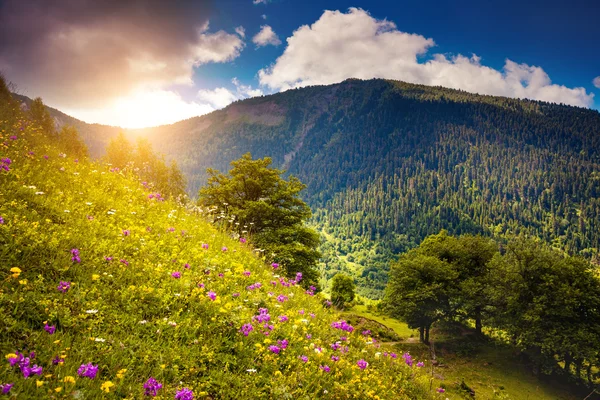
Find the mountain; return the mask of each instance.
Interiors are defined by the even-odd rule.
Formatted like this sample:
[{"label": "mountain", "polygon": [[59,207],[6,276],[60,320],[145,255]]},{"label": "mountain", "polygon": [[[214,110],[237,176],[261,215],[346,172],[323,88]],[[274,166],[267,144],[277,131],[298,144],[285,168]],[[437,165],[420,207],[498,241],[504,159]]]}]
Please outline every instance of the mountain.
[{"label": "mountain", "polygon": [[[542,102],[478,95],[456,90],[378,79],[366,81],[351,79],[335,85],[308,87],[236,102],[222,110],[171,125],[127,132],[132,136],[147,135],[156,148],[177,161],[188,178],[190,194],[195,194],[206,178],[205,168],[210,167],[226,171],[231,161],[250,151],[255,158],[266,156],[308,185],[304,197],[314,211],[313,223],[324,236],[322,272],[325,281],[339,271],[354,274],[362,294],[376,298],[380,296],[385,285],[388,262],[397,254],[415,246],[427,235],[446,229],[452,234],[481,233],[498,237],[509,234],[526,233],[537,236],[565,251],[597,259],[600,246],[600,113],[588,109]],[[82,124],[79,128],[94,154],[99,154],[114,130]]]}]

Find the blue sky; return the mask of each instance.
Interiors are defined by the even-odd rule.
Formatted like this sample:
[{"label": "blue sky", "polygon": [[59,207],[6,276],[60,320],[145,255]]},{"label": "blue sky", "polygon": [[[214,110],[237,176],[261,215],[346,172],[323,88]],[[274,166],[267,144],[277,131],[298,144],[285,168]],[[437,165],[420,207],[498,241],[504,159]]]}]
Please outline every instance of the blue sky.
[{"label": "blue sky", "polygon": [[600,89],[595,87],[592,82],[595,77],[600,76],[600,2],[591,0],[585,1],[509,1],[495,2],[464,0],[452,1],[362,1],[309,1],[277,0],[253,5],[252,1],[227,0],[220,1],[215,15],[211,22],[211,28],[224,29],[240,25],[244,26],[248,36],[254,35],[265,23],[270,25],[284,43],[278,47],[270,46],[257,49],[249,45],[239,58],[228,64],[213,64],[200,67],[196,73],[196,79],[209,86],[227,85],[231,75],[247,83],[258,85],[257,71],[274,62],[285,48],[285,38],[290,37],[300,25],[310,25],[319,19],[325,9],[345,11],[352,7],[362,8],[370,13],[375,19],[386,19],[395,23],[400,31],[420,34],[435,41],[436,45],[432,50],[438,53],[470,55],[474,53],[481,57],[483,64],[501,70],[507,57],[515,62],[542,67],[554,83],[572,87],[584,87],[587,91],[596,95],[592,108],[598,109],[600,105]]},{"label": "blue sky", "polygon": [[422,1],[334,0],[330,1],[282,0],[130,0],[111,2],[56,0],[50,3],[45,0],[0,0],[0,71],[17,86],[20,92],[32,97],[41,96],[46,103],[85,121],[130,127],[139,127],[170,123],[219,109],[236,100],[308,85],[336,83],[351,77],[396,79],[414,83],[445,86],[477,93],[542,100],[600,109],[600,32],[597,21],[600,11],[599,0],[544,1]]}]

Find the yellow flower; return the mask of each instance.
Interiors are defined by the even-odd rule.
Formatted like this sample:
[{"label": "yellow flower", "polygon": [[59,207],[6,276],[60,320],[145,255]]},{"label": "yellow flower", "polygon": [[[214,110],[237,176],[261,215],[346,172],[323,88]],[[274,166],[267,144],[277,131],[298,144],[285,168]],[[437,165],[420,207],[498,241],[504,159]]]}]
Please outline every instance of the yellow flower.
[{"label": "yellow flower", "polygon": [[17,358],[17,355],[13,353],[10,353],[8,354],[4,357],[8,360],[13,358]]},{"label": "yellow flower", "polygon": [[37,387],[41,387],[44,383],[44,381],[36,380],[36,385]]},{"label": "yellow flower", "polygon": [[56,340],[52,343],[57,344],[58,344],[62,341],[60,340]]},{"label": "yellow flower", "polygon": [[127,371],[127,369],[123,369],[119,370],[117,374],[117,378],[122,379],[124,375]]},{"label": "yellow flower", "polygon": [[101,390],[107,393],[111,392],[110,391],[110,388],[114,386],[114,384],[110,381],[105,381],[101,386]]},{"label": "yellow flower", "polygon": [[75,380],[73,376],[66,376],[63,380],[64,383],[75,383]]},{"label": "yellow flower", "polygon": [[23,279],[25,280],[21,280],[20,279],[19,284],[23,285],[27,285],[28,281],[27,279]]},{"label": "yellow flower", "polygon": [[12,275],[13,278],[18,278],[21,272],[22,272],[20,268],[16,267],[14,267],[10,269],[10,272],[14,273]]},{"label": "yellow flower", "polygon": [[56,393],[57,392],[58,393],[62,391],[62,387],[58,387],[54,389]]},{"label": "yellow flower", "polygon": [[93,274],[92,276],[92,280],[96,281],[96,280],[100,279],[100,275],[96,274]]}]

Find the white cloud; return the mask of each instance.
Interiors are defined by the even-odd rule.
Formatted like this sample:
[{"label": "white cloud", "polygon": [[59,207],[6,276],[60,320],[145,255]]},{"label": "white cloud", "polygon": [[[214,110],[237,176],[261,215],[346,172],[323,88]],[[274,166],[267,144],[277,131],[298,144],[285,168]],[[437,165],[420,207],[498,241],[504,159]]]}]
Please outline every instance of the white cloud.
[{"label": "white cloud", "polygon": [[200,33],[198,42],[194,50],[193,59],[193,64],[196,66],[211,62],[220,63],[230,61],[238,57],[245,45],[241,37],[235,34],[230,34],[222,30],[214,33],[207,33],[208,27],[208,23]]},{"label": "white cloud", "polygon": [[261,17],[264,21],[265,20],[267,19],[267,15],[266,14],[262,14]]},{"label": "white cloud", "polygon": [[197,96],[199,100],[208,104],[216,109],[220,109],[225,107],[236,100],[263,95],[263,92],[259,89],[254,89],[249,85],[243,85],[236,77],[231,80],[235,87],[235,91],[232,91],[224,87],[219,87],[212,90],[203,89],[198,92]]},{"label": "white cloud", "polygon": [[242,38],[246,37],[245,36],[245,30],[243,26],[239,26],[235,28],[235,32]]},{"label": "white cloud", "polygon": [[265,4],[265,5],[269,3],[272,0],[253,0],[253,4],[256,5],[261,4]]},{"label": "white cloud", "polygon": [[140,128],[168,124],[192,117],[206,114],[215,110],[213,106],[196,102],[187,102],[178,94],[172,91],[148,89],[150,90],[140,89],[127,96],[116,98],[107,107],[92,109],[86,108],[82,109],[74,108],[62,110],[68,114],[89,123],[97,123],[108,124],[125,128]]},{"label": "white cloud", "polygon": [[600,76],[597,76],[597,77],[593,79],[593,83],[595,87],[600,89]]},{"label": "white cloud", "polygon": [[281,44],[281,41],[276,33],[272,29],[269,25],[262,25],[260,31],[254,36],[252,40],[257,46],[257,48],[263,46],[272,45],[277,46]]},{"label": "white cloud", "polygon": [[413,83],[450,87],[476,93],[541,100],[590,107],[593,102],[593,94],[588,94],[584,88],[570,88],[552,83],[548,75],[541,67],[519,64],[507,59],[501,71],[481,64],[481,59],[475,55],[468,57],[460,54],[450,57],[440,54],[433,54],[427,62],[418,59],[423,56],[436,44],[431,38],[399,31],[393,21],[377,20],[361,9],[351,8],[347,13],[336,11],[325,11],[318,21],[310,26],[300,26],[287,41],[287,46],[283,54],[270,66],[259,71],[259,84],[278,90],[311,85],[336,83],[351,77],[364,79],[377,78],[397,79]]}]

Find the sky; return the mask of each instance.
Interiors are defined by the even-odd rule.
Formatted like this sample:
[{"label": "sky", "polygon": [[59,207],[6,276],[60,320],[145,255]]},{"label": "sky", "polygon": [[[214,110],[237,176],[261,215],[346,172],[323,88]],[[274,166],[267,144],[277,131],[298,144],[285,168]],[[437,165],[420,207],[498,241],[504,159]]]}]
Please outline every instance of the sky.
[{"label": "sky", "polygon": [[288,0],[0,0],[0,72],[17,87],[17,91],[30,97],[42,97],[45,103],[84,121],[134,128],[167,124],[220,109],[237,100],[310,85],[338,83],[348,78],[386,78],[421,84],[445,86],[476,93],[534,99],[600,109],[600,30],[597,23],[600,7],[598,0],[543,1],[531,0],[486,2],[471,0],[433,1],[332,0],[328,1]]}]

